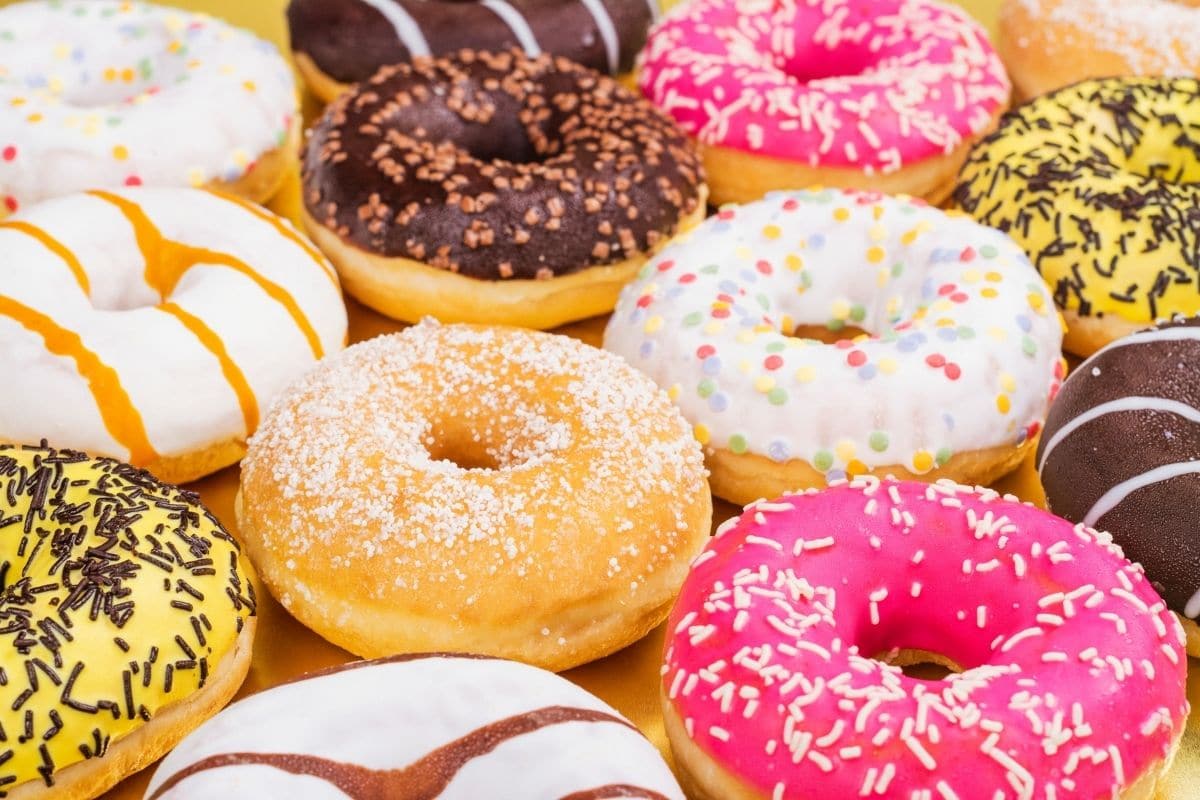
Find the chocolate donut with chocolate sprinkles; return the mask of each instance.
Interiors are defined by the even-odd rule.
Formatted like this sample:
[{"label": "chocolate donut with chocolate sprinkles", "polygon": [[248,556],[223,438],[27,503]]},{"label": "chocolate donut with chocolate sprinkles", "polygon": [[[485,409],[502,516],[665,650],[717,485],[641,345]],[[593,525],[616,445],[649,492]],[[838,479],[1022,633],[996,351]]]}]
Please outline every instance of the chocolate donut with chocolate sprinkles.
[{"label": "chocolate donut with chocolate sprinkles", "polygon": [[564,57],[610,75],[630,75],[636,56],[646,42],[648,29],[658,15],[658,0],[291,0],[286,11],[296,62],[309,87],[328,103],[351,85],[369,78],[379,67],[425,57],[451,54],[464,48],[497,52],[519,47],[532,57],[544,52]]},{"label": "chocolate donut with chocolate sprinkles", "polygon": [[1200,523],[1195,512],[1200,503],[1200,357],[1200,317],[1178,317],[1118,340],[1092,356],[1068,377],[1050,411],[1036,458],[1050,509],[1064,518],[1110,532],[1129,558],[1141,563],[1156,589],[1184,622],[1190,655],[1200,656]]},{"label": "chocolate donut with chocolate sprinkles", "polygon": [[445,321],[512,324],[543,329],[612,310],[620,289],[668,238],[703,217],[706,193],[700,159],[687,138],[670,119],[612,79],[560,57],[529,57],[516,50],[492,54],[464,50],[453,56],[386,67],[330,106],[311,132],[303,162],[304,225],[337,267],[347,290],[360,301],[394,318],[413,322],[429,314]]}]

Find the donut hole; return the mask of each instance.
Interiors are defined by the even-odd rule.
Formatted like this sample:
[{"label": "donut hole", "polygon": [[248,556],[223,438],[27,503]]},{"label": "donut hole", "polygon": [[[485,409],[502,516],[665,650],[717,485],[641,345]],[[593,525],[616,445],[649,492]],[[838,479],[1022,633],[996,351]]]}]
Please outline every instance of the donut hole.
[{"label": "donut hole", "polygon": [[465,470],[497,471],[517,468],[535,461],[545,455],[564,448],[570,444],[569,427],[562,422],[548,419],[533,408],[518,406],[511,409],[487,409],[483,412],[453,416],[444,413],[431,420],[425,443],[430,459],[436,462],[447,462]]},{"label": "donut hole", "polygon": [[470,120],[448,106],[444,91],[439,88],[426,93],[427,101],[419,104],[419,111],[412,105],[392,114],[386,124],[402,135],[420,142],[433,143],[440,150],[446,148],[463,153],[480,162],[487,163],[505,162],[515,165],[543,162],[551,152],[539,152],[523,120],[528,114],[506,94],[472,102],[472,98],[484,95],[484,89],[469,82],[462,82],[449,91],[456,108],[476,106],[485,110],[469,114]]},{"label": "donut hole", "polygon": [[825,344],[835,344],[839,341],[846,340],[852,340],[858,337],[870,335],[868,331],[856,326],[848,325],[835,330],[827,326],[812,324],[799,324],[788,330],[783,330],[782,333],[789,338],[793,338],[819,341]]},{"label": "donut hole", "polygon": [[874,659],[893,666],[900,667],[906,676],[914,679],[934,682],[942,680],[950,675],[962,673],[964,669],[951,658],[939,653],[918,648],[896,648],[888,652],[877,655]]}]

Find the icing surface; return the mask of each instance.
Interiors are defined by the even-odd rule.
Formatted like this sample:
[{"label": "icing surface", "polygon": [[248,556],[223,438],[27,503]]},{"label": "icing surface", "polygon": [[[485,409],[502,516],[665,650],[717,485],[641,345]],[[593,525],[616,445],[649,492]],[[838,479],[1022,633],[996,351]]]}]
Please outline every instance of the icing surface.
[{"label": "icing surface", "polygon": [[848,167],[887,174],[911,163],[948,154],[973,135],[983,131],[1009,99],[1009,80],[982,27],[961,8],[934,0],[791,0],[697,0],[677,7],[653,28],[641,59],[639,81],[642,91],[702,142],[820,166]]},{"label": "icing surface", "polygon": [[128,0],[35,0],[0,8],[0,216],[45,198],[96,188],[145,185],[200,186],[215,181],[233,182],[250,171],[261,154],[285,144],[299,110],[291,70],[272,44],[210,17]]},{"label": "icing surface", "polygon": [[231,439],[245,440],[277,392],[325,354],[341,349],[347,330],[346,314],[331,266],[288,223],[257,207],[223,195],[194,190],[146,188],[74,195],[48,200],[0,223],[0,352],[6,365],[22,377],[0,395],[0,438],[26,443],[48,438],[51,442],[146,465],[159,456],[179,456]]},{"label": "icing surface", "polygon": [[683,800],[683,794],[656,749],[635,727],[599,699],[554,674],[509,661],[430,654],[356,663],[271,689],[234,704],[199,728],[164,760],[147,789],[146,800],[215,800],[228,797],[232,788],[242,797],[291,797],[300,800],[391,798],[398,800],[469,800],[492,796],[502,787],[504,796],[544,800],[637,797],[652,800]]},{"label": "icing surface", "polygon": [[1037,461],[1050,508],[1062,516],[1110,531],[1129,557],[1145,567],[1147,574],[1173,609],[1192,618],[1200,618],[1200,546],[1194,510],[1200,500],[1200,378],[1195,369],[1200,360],[1200,318],[1180,318],[1118,340],[1094,355],[1071,373],[1049,414]]},{"label": "icing surface", "polygon": [[103,756],[111,744],[140,727],[166,705],[186,698],[201,687],[231,649],[246,619],[255,613],[254,592],[237,544],[193,494],[156,483],[148,474],[107,459],[92,460],[77,452],[0,445],[0,575],[5,583],[0,599],[0,682],[6,697],[0,708],[0,788],[8,791],[29,781],[53,787],[55,772],[85,759]]},{"label": "icing surface", "polygon": [[[1016,800],[1114,797],[1170,754],[1188,714],[1183,630],[1137,567],[1126,561],[1108,537],[984,489],[862,478],[849,485],[752,504],[741,518],[727,523],[696,562],[670,619],[662,687],[696,745],[769,798],[804,798],[817,785],[827,797],[871,796],[969,800]],[[908,647],[942,654],[966,669],[941,681],[916,679],[873,657]]]},{"label": "icing surface", "polygon": [[[695,230],[678,237],[647,264],[622,295],[605,334],[605,346],[652,376],[678,403],[705,446],[765,456],[777,462],[802,458],[831,480],[878,466],[901,465],[919,474],[946,462],[957,453],[1024,441],[1039,431],[1048,403],[1062,376],[1060,324],[1045,286],[1017,246],[1001,233],[910,200],[839,189],[770,194],[766,200],[740,207],[726,207]],[[872,332],[828,344],[789,336],[800,325],[819,325],[837,331],[852,327]]]},{"label": "icing surface", "polygon": [[1086,81],[1034,100],[1006,115],[997,131],[975,147],[963,168],[954,200],[979,221],[1008,233],[1024,248],[1051,288],[1058,305],[1088,318],[1114,314],[1131,321],[1149,323],[1166,314],[1200,312],[1200,217],[1194,211],[1200,204],[1200,152],[1193,137],[1200,122],[1200,81],[1190,78],[1133,78]]}]

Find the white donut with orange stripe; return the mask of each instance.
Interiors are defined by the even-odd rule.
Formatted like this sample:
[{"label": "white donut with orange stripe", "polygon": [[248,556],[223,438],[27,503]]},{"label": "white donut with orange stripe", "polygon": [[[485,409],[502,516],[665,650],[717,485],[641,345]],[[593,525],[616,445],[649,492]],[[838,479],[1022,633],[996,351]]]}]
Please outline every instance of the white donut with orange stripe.
[{"label": "white donut with orange stripe", "polygon": [[138,189],[70,195],[39,204],[0,223],[0,364],[10,374],[0,398],[0,441],[50,443],[126,460],[172,483],[192,480],[239,460],[265,408],[286,384],[345,343],[348,323],[336,276],[321,254],[286,222],[260,208],[225,195],[189,189]]}]

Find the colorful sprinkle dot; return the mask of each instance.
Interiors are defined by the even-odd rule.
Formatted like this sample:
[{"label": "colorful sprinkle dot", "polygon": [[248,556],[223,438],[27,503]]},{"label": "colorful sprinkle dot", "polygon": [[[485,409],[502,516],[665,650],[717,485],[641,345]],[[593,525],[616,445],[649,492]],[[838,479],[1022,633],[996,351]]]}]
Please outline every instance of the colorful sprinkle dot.
[{"label": "colorful sprinkle dot", "polygon": [[708,427],[702,424],[694,425],[693,434],[696,440],[702,445],[706,445],[709,443],[711,435]]},{"label": "colorful sprinkle dot", "polygon": [[886,433],[879,431],[873,431],[868,438],[868,443],[871,449],[876,452],[882,452],[886,451],[889,445],[889,438]]},{"label": "colorful sprinkle dot", "polygon": [[1011,409],[1011,402],[1010,397],[1006,394],[999,394],[996,399],[996,407],[1000,414],[1008,414]]},{"label": "colorful sprinkle dot", "polygon": [[787,393],[783,388],[775,387],[768,392],[768,401],[773,405],[780,406],[786,404],[788,397]]},{"label": "colorful sprinkle dot", "polygon": [[831,452],[824,450],[820,450],[815,454],[812,462],[814,467],[821,472],[827,472],[833,466],[834,460]]},{"label": "colorful sprinkle dot", "polygon": [[736,454],[742,454],[746,452],[748,448],[748,444],[745,436],[741,434],[733,434],[729,440],[729,449]]},{"label": "colorful sprinkle dot", "polygon": [[925,450],[915,452],[912,458],[913,469],[915,473],[920,474],[930,471],[934,467],[935,460],[932,454]]}]

